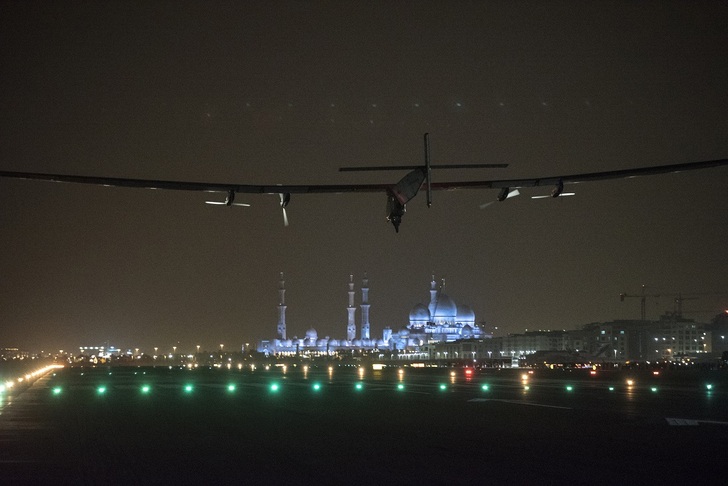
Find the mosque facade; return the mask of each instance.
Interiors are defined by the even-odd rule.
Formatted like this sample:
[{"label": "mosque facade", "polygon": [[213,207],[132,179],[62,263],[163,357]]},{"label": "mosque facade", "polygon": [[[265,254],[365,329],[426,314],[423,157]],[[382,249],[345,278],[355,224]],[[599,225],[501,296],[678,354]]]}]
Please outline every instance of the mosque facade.
[{"label": "mosque facade", "polygon": [[[355,287],[353,275],[349,275],[346,336],[343,340],[328,337],[319,337],[315,328],[310,328],[303,338],[287,336],[285,293],[285,280],[281,272],[278,288],[279,296],[277,334],[275,339],[263,340],[258,343],[258,351],[268,356],[274,355],[281,356],[308,355],[319,356],[351,351],[401,351],[418,352],[423,345],[458,341],[462,339],[478,339],[493,337],[476,324],[474,311],[468,305],[459,305],[444,293],[444,278],[438,288],[434,275],[430,284],[430,292],[429,304],[416,304],[410,312],[408,324],[394,333],[390,326],[384,327],[380,339],[371,338],[371,326],[369,320],[369,288],[366,273],[362,281],[361,290],[361,302],[357,308],[355,304]],[[361,317],[358,337],[356,319],[357,309]]]}]

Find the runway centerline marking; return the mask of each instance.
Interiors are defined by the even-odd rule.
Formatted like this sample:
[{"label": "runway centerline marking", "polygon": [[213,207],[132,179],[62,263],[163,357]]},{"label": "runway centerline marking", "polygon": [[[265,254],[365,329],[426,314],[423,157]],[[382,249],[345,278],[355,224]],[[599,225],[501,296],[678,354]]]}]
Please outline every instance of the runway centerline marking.
[{"label": "runway centerline marking", "polygon": [[515,400],[498,399],[478,398],[468,400],[468,402],[485,402],[489,401],[515,404],[551,408],[570,410],[573,409],[570,407],[557,406],[551,405],[534,403]]}]

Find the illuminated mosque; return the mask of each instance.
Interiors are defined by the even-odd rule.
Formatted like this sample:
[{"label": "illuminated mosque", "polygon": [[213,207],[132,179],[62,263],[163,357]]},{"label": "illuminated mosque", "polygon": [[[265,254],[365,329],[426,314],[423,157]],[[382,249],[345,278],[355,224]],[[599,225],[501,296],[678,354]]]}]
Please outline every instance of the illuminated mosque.
[{"label": "illuminated mosque", "polygon": [[278,289],[279,295],[277,332],[277,339],[260,341],[257,351],[270,355],[326,355],[349,351],[400,350],[417,351],[425,344],[448,342],[464,339],[492,337],[476,324],[474,311],[468,305],[459,305],[443,292],[445,283],[443,279],[438,289],[434,274],[430,283],[430,297],[428,305],[416,304],[409,313],[409,324],[394,333],[390,327],[384,327],[381,339],[371,338],[369,316],[370,305],[368,301],[368,277],[364,275],[361,288],[361,322],[359,338],[357,336],[355,294],[353,274],[349,276],[346,339],[333,339],[328,336],[320,338],[315,328],[310,328],[303,338],[288,338],[286,325],[285,282],[281,272]]}]

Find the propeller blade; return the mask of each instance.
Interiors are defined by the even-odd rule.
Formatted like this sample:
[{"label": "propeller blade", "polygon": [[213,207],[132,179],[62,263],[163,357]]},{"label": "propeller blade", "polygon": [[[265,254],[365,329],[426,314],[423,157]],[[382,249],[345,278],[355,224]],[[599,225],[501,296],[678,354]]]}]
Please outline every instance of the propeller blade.
[{"label": "propeller blade", "polygon": [[252,205],[245,203],[234,203],[231,205],[236,206],[245,207],[249,207]]},{"label": "propeller blade", "polygon": [[[531,196],[532,199],[536,199],[553,198],[553,196],[549,195],[538,195],[536,196]],[[573,196],[576,194],[574,193],[562,193],[557,196],[558,197]]]},{"label": "propeller blade", "polygon": [[[520,195],[520,193],[518,189],[514,189],[514,190],[509,191],[505,199],[508,199]],[[480,209],[483,209],[489,206],[495,202],[497,201],[492,201],[490,202],[479,205]]]},{"label": "propeller blade", "polygon": [[284,226],[286,226],[286,228],[289,224],[287,216],[286,208],[284,207],[282,207],[283,217],[284,222]]},{"label": "propeller blade", "polygon": [[206,204],[215,205],[223,205],[227,204],[225,202],[215,201],[205,201]]}]

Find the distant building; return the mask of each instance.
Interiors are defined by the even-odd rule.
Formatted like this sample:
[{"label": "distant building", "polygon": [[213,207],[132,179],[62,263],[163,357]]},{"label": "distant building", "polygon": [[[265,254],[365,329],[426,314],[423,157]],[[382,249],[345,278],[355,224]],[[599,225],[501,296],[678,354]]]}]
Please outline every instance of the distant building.
[{"label": "distant building", "polygon": [[420,358],[425,357],[427,353],[422,346],[464,340],[489,338],[493,336],[485,331],[475,322],[475,314],[468,305],[459,305],[443,292],[444,279],[438,289],[434,274],[430,283],[430,297],[428,305],[420,304],[415,305],[410,312],[408,324],[394,333],[390,327],[384,327],[380,339],[371,339],[371,325],[369,321],[368,280],[366,274],[362,281],[361,294],[361,336],[357,338],[355,295],[353,275],[349,277],[346,335],[346,339],[335,339],[328,337],[319,338],[317,331],[313,327],[306,331],[304,338],[294,337],[288,340],[285,316],[285,282],[281,273],[279,284],[280,301],[278,309],[277,339],[260,341],[257,351],[270,355],[296,355],[303,354],[315,356],[354,351],[388,350],[400,352],[405,356]]},{"label": "distant building", "polygon": [[5,348],[0,348],[0,359],[6,360],[23,359],[28,358],[31,354],[27,351],[18,348],[12,347],[7,347]]}]

